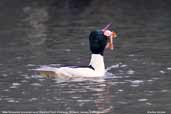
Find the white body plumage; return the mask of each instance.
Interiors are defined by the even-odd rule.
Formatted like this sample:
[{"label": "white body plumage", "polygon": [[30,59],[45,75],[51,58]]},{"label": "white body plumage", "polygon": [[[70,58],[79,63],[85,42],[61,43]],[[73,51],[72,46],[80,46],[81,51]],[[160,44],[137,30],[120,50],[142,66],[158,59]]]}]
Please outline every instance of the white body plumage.
[{"label": "white body plumage", "polygon": [[100,77],[104,76],[105,72],[105,70],[104,59],[102,55],[98,54],[92,54],[91,57],[90,64],[88,64],[92,66],[92,68],[88,67],[62,67],[58,68],[48,67],[44,67],[37,69],[36,70],[41,72],[47,75],[51,73],[56,77]]}]

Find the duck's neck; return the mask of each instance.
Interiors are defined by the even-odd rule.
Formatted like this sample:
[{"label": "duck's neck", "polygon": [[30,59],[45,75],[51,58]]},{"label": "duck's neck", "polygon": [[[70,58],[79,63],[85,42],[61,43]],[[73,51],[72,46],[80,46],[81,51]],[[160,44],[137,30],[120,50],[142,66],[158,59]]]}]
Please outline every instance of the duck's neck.
[{"label": "duck's neck", "polygon": [[101,72],[105,72],[104,58],[103,57],[101,54],[91,54],[91,58],[89,66],[90,65],[96,70],[94,71]]}]

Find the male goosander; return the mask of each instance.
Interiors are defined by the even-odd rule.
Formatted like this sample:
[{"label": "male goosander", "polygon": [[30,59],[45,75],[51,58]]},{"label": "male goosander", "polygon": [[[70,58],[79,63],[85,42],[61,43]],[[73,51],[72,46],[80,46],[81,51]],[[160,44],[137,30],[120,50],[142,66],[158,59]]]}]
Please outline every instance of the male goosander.
[{"label": "male goosander", "polygon": [[91,32],[89,36],[89,41],[91,54],[91,58],[90,62],[88,66],[81,67],[77,67],[73,66],[74,67],[69,67],[51,68],[53,67],[48,68],[44,68],[36,69],[41,72],[39,73],[43,75],[47,75],[55,77],[101,77],[105,75],[105,71],[104,58],[103,56],[105,48],[108,48],[113,49],[113,38],[116,38],[116,34],[115,32],[111,32],[110,30],[103,29],[101,30],[96,30]]}]

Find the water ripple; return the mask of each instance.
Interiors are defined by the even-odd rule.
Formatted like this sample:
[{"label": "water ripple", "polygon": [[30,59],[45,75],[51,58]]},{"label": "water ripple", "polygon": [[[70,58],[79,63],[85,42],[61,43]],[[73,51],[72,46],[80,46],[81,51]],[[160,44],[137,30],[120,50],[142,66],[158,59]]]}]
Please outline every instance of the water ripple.
[{"label": "water ripple", "polygon": [[137,100],[141,102],[148,101],[148,99],[142,98],[143,99],[139,99]]},{"label": "water ripple", "polygon": [[12,83],[11,87],[9,88],[19,88],[17,87],[22,84],[19,83]]},{"label": "water ripple", "polygon": [[39,83],[32,83],[29,85],[36,86],[43,86]]}]

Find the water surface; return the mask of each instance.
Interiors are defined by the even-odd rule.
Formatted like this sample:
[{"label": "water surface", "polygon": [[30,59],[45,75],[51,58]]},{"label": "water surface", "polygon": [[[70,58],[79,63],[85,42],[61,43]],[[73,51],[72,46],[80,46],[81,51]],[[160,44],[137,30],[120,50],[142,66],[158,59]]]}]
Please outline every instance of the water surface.
[{"label": "water surface", "polygon": [[[68,0],[59,1],[53,0],[48,1],[46,0],[12,0],[2,0],[0,4],[0,54],[0,111],[79,111],[95,111],[108,114],[145,114],[149,111],[163,111],[167,114],[171,113],[171,85],[170,81],[171,69],[171,41],[170,37],[171,27],[171,17],[169,1],[155,0],[146,1],[142,0],[138,1],[134,0],[129,2],[116,0],[107,0],[109,1],[97,0],[76,1]],[[41,77],[29,70],[45,65],[58,67],[61,65],[87,65],[90,58],[88,39],[89,34],[91,30],[102,28],[108,21],[113,23],[111,28],[118,33],[118,39],[115,40],[115,47],[114,51],[105,50],[105,64],[111,74],[109,79],[86,79],[62,80]]]}]

